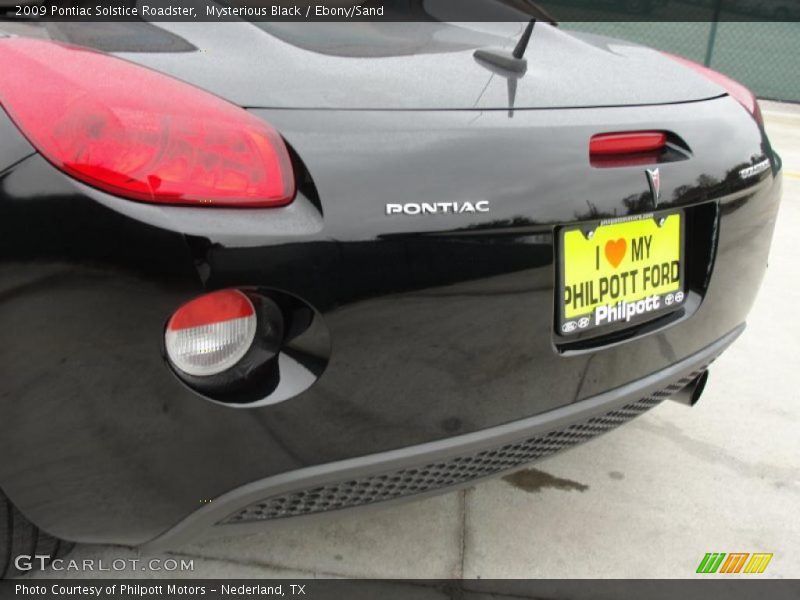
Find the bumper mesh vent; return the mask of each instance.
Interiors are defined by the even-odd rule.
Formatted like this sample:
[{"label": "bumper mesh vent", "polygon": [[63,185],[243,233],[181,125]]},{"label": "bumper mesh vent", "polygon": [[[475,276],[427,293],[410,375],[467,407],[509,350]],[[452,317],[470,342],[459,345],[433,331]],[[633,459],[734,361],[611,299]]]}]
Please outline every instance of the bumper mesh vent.
[{"label": "bumper mesh vent", "polygon": [[223,520],[220,524],[231,524],[270,520],[360,506],[422,493],[459,484],[521,466],[583,442],[611,430],[645,412],[688,384],[692,379],[701,373],[701,369],[651,395],[601,415],[593,417],[541,435],[466,455],[458,456],[438,462],[321,485],[267,498],[251,505]]}]

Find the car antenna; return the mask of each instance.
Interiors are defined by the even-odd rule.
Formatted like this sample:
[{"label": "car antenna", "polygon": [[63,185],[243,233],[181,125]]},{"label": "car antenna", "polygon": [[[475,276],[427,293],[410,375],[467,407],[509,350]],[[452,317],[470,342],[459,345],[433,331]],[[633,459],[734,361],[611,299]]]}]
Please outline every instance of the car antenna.
[{"label": "car antenna", "polygon": [[522,36],[518,42],[512,54],[515,59],[523,59],[524,55],[529,43],[536,22],[536,18],[530,20]]},{"label": "car antenna", "polygon": [[525,52],[529,44],[536,21],[536,18],[530,20],[517,44],[511,54],[504,50],[490,49],[479,49],[474,52],[474,57],[478,60],[508,71],[519,73],[524,73],[527,68],[527,61],[524,57]]}]

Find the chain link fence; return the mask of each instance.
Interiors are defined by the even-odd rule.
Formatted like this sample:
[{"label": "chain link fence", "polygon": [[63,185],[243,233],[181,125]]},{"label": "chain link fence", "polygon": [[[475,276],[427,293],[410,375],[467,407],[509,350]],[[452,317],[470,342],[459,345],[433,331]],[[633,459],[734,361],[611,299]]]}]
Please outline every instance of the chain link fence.
[{"label": "chain link fence", "polygon": [[632,41],[689,58],[728,75],[746,85],[760,98],[800,103],[800,22],[707,22],[562,22],[561,26],[567,29],[589,32]]}]

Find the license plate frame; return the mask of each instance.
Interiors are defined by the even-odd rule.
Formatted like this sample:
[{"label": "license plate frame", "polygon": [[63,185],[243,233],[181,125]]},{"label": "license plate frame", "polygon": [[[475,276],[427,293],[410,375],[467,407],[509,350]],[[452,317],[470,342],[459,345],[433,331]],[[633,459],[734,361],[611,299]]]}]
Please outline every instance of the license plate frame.
[{"label": "license plate frame", "polygon": [[[558,335],[574,339],[582,334],[594,335],[631,327],[674,311],[684,306],[688,296],[686,286],[686,213],[682,210],[675,209],[657,213],[603,220],[559,227],[556,232],[557,248],[556,256],[557,286],[555,293],[555,327]],[[642,291],[636,294],[621,294],[610,303],[605,303],[607,318],[598,319],[598,307],[591,303],[591,311],[584,307],[585,312],[575,314],[576,302],[568,302],[567,285],[573,286],[576,282],[575,269],[566,269],[568,260],[581,260],[580,271],[586,271],[586,256],[574,259],[567,255],[575,251],[577,235],[581,235],[586,245],[595,247],[594,257],[595,265],[602,257],[607,264],[603,272],[614,273],[623,266],[622,261],[615,268],[606,255],[605,245],[606,241],[618,242],[635,232],[657,232],[675,230],[678,240],[661,239],[658,243],[675,246],[671,251],[677,250],[677,286],[673,282],[674,267],[670,266],[670,276],[671,284],[650,289],[653,293],[640,298]],[[626,267],[632,267],[633,244],[628,244],[629,249]],[[644,284],[642,271],[629,280]],[[670,250],[662,247],[657,252],[669,257]],[[644,300],[644,312],[640,311],[639,300]],[[648,259],[652,250],[653,238],[648,247]],[[598,255],[600,243],[603,245],[603,256]],[[628,315],[633,302],[635,314]],[[663,274],[663,260],[658,269]],[[640,253],[644,242],[639,242]],[[651,277],[653,265],[649,264]],[[616,313],[611,310],[612,306],[617,308]],[[601,285],[598,278],[594,285]],[[624,299],[624,306],[618,303]],[[624,316],[618,319],[620,311]],[[567,303],[572,310],[567,311]],[[648,297],[655,298],[647,302]],[[677,218],[677,225],[672,221]],[[570,290],[576,292],[577,287]]]}]

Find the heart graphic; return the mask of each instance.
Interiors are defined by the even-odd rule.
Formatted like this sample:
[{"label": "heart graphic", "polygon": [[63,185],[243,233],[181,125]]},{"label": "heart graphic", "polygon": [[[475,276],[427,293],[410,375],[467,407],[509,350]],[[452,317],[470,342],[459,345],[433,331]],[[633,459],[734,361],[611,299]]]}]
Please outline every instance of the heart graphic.
[{"label": "heart graphic", "polygon": [[609,263],[615,268],[617,268],[625,257],[627,250],[627,243],[625,239],[621,238],[615,241],[608,241],[605,246],[605,255]]}]

